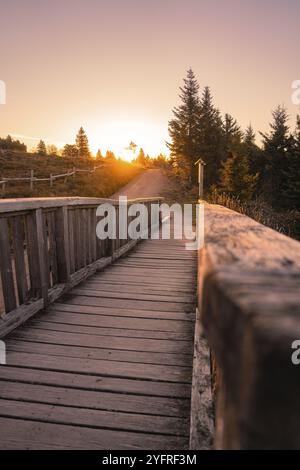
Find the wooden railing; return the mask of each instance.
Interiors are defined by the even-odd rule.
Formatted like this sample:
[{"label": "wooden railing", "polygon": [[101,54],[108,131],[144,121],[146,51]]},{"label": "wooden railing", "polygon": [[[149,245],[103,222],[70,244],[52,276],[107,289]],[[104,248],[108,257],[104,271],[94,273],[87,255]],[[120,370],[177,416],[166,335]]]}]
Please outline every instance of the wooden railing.
[{"label": "wooden railing", "polygon": [[[294,340],[300,340],[300,243],[262,225],[247,217],[218,205],[207,205],[205,211],[205,248],[199,253],[199,306],[200,318],[212,354],[214,390],[217,396],[215,418],[216,431],[215,447],[221,449],[300,449],[300,366],[292,362]],[[194,447],[201,439],[201,422],[194,426]],[[198,390],[199,402],[203,409],[203,391]]]},{"label": "wooden railing", "polygon": [[[117,213],[119,209],[119,202],[115,200],[70,197],[72,198],[53,198],[4,200],[0,202],[0,267],[4,305],[4,311],[0,318],[0,337],[4,336],[35,313],[57,299],[62,294],[98,270],[107,265],[133,247],[137,241],[129,239],[101,240],[96,237],[96,210],[99,205],[106,202],[114,205]],[[153,203],[159,202],[160,198],[129,200],[128,205],[139,202],[149,206]]]}]

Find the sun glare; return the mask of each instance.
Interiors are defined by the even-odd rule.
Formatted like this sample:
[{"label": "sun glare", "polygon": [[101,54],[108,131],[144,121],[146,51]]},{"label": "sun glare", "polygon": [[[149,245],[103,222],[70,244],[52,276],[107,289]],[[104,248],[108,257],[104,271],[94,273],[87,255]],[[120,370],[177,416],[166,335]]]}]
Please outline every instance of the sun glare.
[{"label": "sun glare", "polygon": [[[133,160],[137,155],[140,148],[144,148],[144,152],[156,157],[160,152],[166,152],[164,129],[155,124],[146,122],[111,121],[101,125],[86,129],[89,137],[90,145],[92,150],[95,155],[99,148],[104,156],[107,150],[113,151],[116,156],[128,161]],[[129,145],[132,140],[137,146],[135,152],[128,149]]]}]

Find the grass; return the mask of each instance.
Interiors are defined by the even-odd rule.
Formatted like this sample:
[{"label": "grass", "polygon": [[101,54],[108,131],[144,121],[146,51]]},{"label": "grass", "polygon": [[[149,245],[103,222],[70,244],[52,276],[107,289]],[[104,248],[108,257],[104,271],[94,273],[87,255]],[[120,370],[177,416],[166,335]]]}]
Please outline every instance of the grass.
[{"label": "grass", "polygon": [[[6,189],[0,193],[0,198],[37,197],[60,197],[71,196],[94,197],[108,197],[125,185],[136,176],[140,173],[141,169],[132,164],[118,160],[110,165],[97,170],[93,174],[77,173],[75,177],[71,177],[64,179],[57,179],[51,188],[49,182],[35,182],[33,190],[30,190],[30,186],[29,181],[21,182],[11,182],[7,183]],[[30,170],[34,170],[34,177],[48,177],[52,174],[61,174],[73,169],[74,166],[79,169],[93,169],[94,165],[100,164],[93,159],[73,159],[60,157],[46,156],[13,152],[5,156],[0,156],[0,177],[30,177]]]}]

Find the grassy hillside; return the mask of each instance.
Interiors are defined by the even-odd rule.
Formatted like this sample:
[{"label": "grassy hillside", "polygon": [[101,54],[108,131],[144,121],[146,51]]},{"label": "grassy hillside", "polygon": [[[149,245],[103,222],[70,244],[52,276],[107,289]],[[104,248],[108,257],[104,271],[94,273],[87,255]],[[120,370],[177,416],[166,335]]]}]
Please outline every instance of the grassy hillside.
[{"label": "grassy hillside", "polygon": [[[9,182],[4,191],[0,190],[0,198],[19,197],[42,197],[65,196],[102,197],[107,197],[111,195],[120,188],[125,185],[141,171],[140,168],[132,164],[121,161],[117,161],[109,166],[96,170],[94,174],[77,173],[75,177],[70,177],[66,179],[60,179],[55,181],[52,188],[48,182],[35,182],[33,190],[30,190],[30,185],[29,181],[21,182]],[[94,165],[100,164],[93,159],[87,160],[48,156],[38,156],[34,154],[27,154],[14,152],[4,156],[0,156],[0,180],[4,177],[30,177],[30,170],[34,170],[34,177],[48,177],[52,174],[61,174],[73,169],[74,166],[80,169],[93,169]]]}]

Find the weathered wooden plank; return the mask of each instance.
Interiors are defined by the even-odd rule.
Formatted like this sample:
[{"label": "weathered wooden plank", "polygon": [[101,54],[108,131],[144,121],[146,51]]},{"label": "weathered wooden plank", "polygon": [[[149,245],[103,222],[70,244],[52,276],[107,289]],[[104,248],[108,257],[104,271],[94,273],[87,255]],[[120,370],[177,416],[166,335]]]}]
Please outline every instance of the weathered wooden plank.
[{"label": "weathered wooden plank", "polygon": [[40,422],[1,418],[0,423],[1,428],[5,430],[5,440],[3,437],[1,447],[3,450],[10,449],[23,449],[42,450],[53,449],[70,450],[75,449],[116,450],[121,448],[129,450],[146,449],[159,449],[163,448],[167,450],[178,449],[187,449],[188,445],[188,438],[154,435],[107,430],[101,430],[74,426],[60,425],[48,423],[41,424]]},{"label": "weathered wooden plank", "polygon": [[65,406],[73,406],[98,410],[105,410],[136,413],[174,417],[185,418],[189,410],[189,400],[179,398],[159,397],[152,397],[140,395],[129,395],[114,393],[85,390],[69,388],[56,387],[38,384],[38,385],[5,381],[1,381],[0,394],[0,398],[32,402],[37,402]]},{"label": "weathered wooden plank", "polygon": [[193,321],[186,321],[184,322],[170,318],[165,319],[159,318],[150,319],[146,317],[140,317],[138,312],[134,317],[132,312],[130,316],[124,316],[121,311],[118,315],[101,314],[97,314],[97,308],[91,307],[83,308],[79,306],[72,306],[64,304],[56,304],[46,310],[46,318],[47,322],[57,322],[78,325],[88,325],[101,327],[112,328],[134,329],[138,331],[143,330],[153,332],[163,331],[177,332],[180,334],[192,334],[194,326]]},{"label": "weathered wooden plank", "polygon": [[[57,261],[58,281],[62,283],[69,282],[70,278],[71,268],[71,259],[72,257],[72,265],[73,263],[73,253],[70,257],[71,251],[70,247],[69,230],[69,224],[68,211],[67,207],[58,208],[55,214],[55,234],[57,257]],[[73,251],[73,245],[72,248]]]},{"label": "weathered wooden plank", "polygon": [[191,368],[187,367],[159,366],[161,365],[131,363],[114,361],[98,360],[65,357],[63,361],[58,361],[56,356],[43,355],[27,353],[18,353],[10,351],[8,355],[8,360],[10,365],[29,367],[33,368],[48,369],[54,371],[72,371],[75,373],[86,373],[117,377],[123,377],[131,379],[158,380],[172,382],[187,383],[191,383]]},{"label": "weathered wooden plank", "polygon": [[150,308],[150,311],[167,312],[173,313],[177,312],[182,313],[187,313],[194,312],[195,308],[194,303],[189,303],[181,304],[173,302],[149,301],[136,300],[116,299],[102,298],[95,296],[90,296],[82,294],[73,294],[71,293],[67,295],[67,303],[74,303],[78,305],[96,306],[103,307],[111,307],[124,309],[129,310],[133,309],[146,311]]},{"label": "weathered wooden plank", "polygon": [[2,284],[2,288],[5,307],[6,312],[9,312],[15,309],[17,304],[16,299],[11,256],[11,248],[8,221],[6,218],[0,218],[0,264]]},{"label": "weathered wooden plank", "polygon": [[39,273],[41,285],[41,295],[44,301],[44,305],[48,305],[48,264],[46,258],[46,247],[45,232],[44,227],[43,214],[41,209],[36,209],[36,224],[37,244],[35,248],[37,256],[37,261],[39,269]]},{"label": "weathered wooden plank", "polygon": [[183,327],[178,331],[159,331],[160,324],[156,321],[154,329],[136,329],[135,326],[136,320],[132,318],[130,323],[131,329],[124,327],[124,323],[118,322],[115,326],[110,328],[99,325],[99,317],[95,320],[86,315],[76,315],[69,317],[69,315],[62,316],[61,312],[53,318],[53,314],[48,320],[33,319],[30,323],[30,327],[36,328],[47,329],[58,331],[65,331],[90,334],[91,333],[102,336],[111,336],[137,338],[160,339],[170,339],[178,341],[185,340],[192,340],[192,328],[187,329]]},{"label": "weathered wooden plank", "polygon": [[191,289],[191,283],[186,288],[181,286],[179,283],[177,287],[159,283],[155,284],[149,285],[149,283],[145,284],[139,283],[128,283],[125,278],[124,281],[110,281],[105,279],[104,277],[102,281],[96,279],[90,278],[84,284],[79,287],[82,288],[86,288],[99,291],[97,292],[106,292],[117,291],[121,293],[127,293],[148,294],[167,296],[171,295],[174,299],[177,297],[182,298],[181,295],[189,295],[195,296],[194,292]]},{"label": "weathered wooden plank", "polygon": [[96,375],[80,374],[69,371],[52,371],[39,369],[12,367],[6,365],[5,368],[1,368],[1,379],[16,382],[22,382],[36,384],[41,384],[69,388],[111,392],[115,393],[151,396],[156,397],[184,398],[189,399],[191,394],[191,385],[189,384],[162,382],[120,378]]},{"label": "weathered wooden plank", "polygon": [[132,413],[116,412],[91,409],[86,408],[68,407],[30,402],[30,403],[0,399],[0,416],[13,418],[17,418],[35,421],[39,421],[43,423],[53,423],[66,425],[74,425],[83,427],[87,426],[96,429],[131,431],[172,436],[188,436],[189,432],[189,418],[165,417]]},{"label": "weathered wooden plank", "polygon": [[69,252],[70,270],[70,274],[73,274],[75,271],[75,258],[76,254],[75,245],[75,240],[74,219],[74,210],[68,210],[68,228],[69,234],[68,232],[69,248]]},{"label": "weathered wooden plank", "polygon": [[151,352],[141,352],[140,350],[138,355],[135,351],[127,350],[112,349],[97,347],[89,347],[87,352],[86,347],[85,347],[46,343],[40,344],[42,343],[29,340],[16,340],[15,337],[13,341],[7,340],[6,344],[9,351],[20,352],[25,352],[45,355],[62,356],[75,358],[77,357],[84,359],[88,358],[96,360],[98,359],[112,361],[128,362],[144,364],[148,364],[169,365],[181,367],[192,367],[192,359],[191,355],[181,354],[171,354],[158,352],[154,354]]},{"label": "weathered wooden plank", "polygon": [[14,339],[23,339],[31,341],[36,341],[56,344],[75,345],[92,348],[93,347],[100,347],[110,349],[114,349],[150,352],[163,353],[192,354],[193,350],[193,343],[190,341],[163,340],[159,339],[135,338],[134,341],[130,338],[124,337],[109,337],[91,334],[83,334],[46,330],[28,327],[14,332]]},{"label": "weathered wooden plank", "polygon": [[175,312],[165,311],[167,312],[148,310],[139,310],[135,308],[115,308],[111,307],[106,308],[92,304],[94,302],[88,302],[87,298],[70,296],[66,295],[62,300],[66,301],[64,303],[58,302],[54,305],[55,311],[68,311],[73,313],[90,314],[121,317],[142,318],[153,320],[154,319],[159,319],[171,321],[187,321],[189,322],[194,321],[194,312],[190,313]]},{"label": "weathered wooden plank", "polygon": [[12,236],[14,256],[17,288],[18,290],[19,304],[22,304],[26,302],[28,298],[28,286],[26,269],[25,264],[25,251],[24,247],[25,239],[24,221],[22,216],[12,217],[11,222]]},{"label": "weathered wooden plank", "polygon": [[[60,259],[60,253],[58,256],[57,249],[56,226],[55,213],[52,211],[48,216],[49,238],[49,253],[50,267],[52,278],[52,286],[56,285],[59,281],[58,270],[58,262]],[[69,259],[69,252],[67,252],[68,257]]]},{"label": "weathered wooden plank", "polygon": [[84,285],[73,289],[71,294],[78,295],[87,295],[93,297],[106,298],[113,299],[136,300],[148,301],[153,302],[161,302],[185,304],[192,304],[196,301],[195,296],[191,295],[183,294],[180,296],[176,297],[172,295],[152,294],[141,294],[137,292],[135,293],[116,291],[112,290],[102,291]]}]

